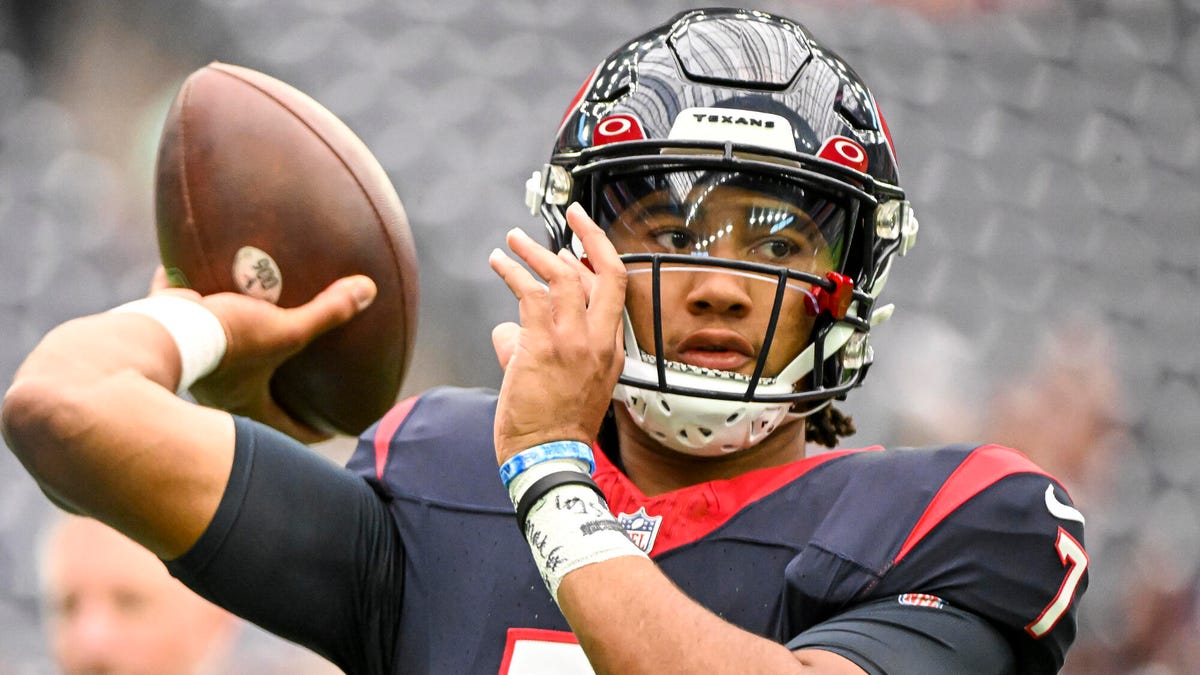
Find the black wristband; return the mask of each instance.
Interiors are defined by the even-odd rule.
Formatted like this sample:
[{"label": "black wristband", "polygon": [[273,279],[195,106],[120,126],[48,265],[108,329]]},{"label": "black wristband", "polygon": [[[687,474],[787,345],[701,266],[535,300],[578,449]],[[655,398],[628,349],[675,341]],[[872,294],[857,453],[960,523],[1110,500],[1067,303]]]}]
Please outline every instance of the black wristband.
[{"label": "black wristband", "polygon": [[551,473],[536,480],[523,492],[516,509],[517,525],[524,536],[528,513],[536,503],[551,490],[564,485],[581,485],[589,488],[594,491],[607,505],[607,501],[601,489],[587,473],[565,470]]}]

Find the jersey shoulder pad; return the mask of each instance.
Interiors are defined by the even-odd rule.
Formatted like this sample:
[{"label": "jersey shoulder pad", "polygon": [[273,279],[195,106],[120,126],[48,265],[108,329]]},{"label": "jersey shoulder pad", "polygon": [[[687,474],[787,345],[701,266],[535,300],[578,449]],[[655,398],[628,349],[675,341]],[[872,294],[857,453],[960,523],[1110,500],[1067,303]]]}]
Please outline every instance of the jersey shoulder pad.
[{"label": "jersey shoulder pad", "polygon": [[1066,649],[1075,637],[1077,604],[1088,583],[1088,558],[1083,545],[1084,515],[1076,509],[1063,485],[1017,451],[999,446],[984,446],[973,451],[945,481],[898,551],[887,585],[899,589],[931,593],[978,614],[1003,627],[1013,643],[1024,673],[1060,668]]},{"label": "jersey shoulder pad", "polygon": [[511,510],[511,505],[498,477],[493,440],[494,419],[497,396],[495,390],[440,387],[401,401],[360,436],[356,449],[346,466],[393,496],[405,494],[436,501],[458,502],[464,499],[473,504],[480,501]]}]

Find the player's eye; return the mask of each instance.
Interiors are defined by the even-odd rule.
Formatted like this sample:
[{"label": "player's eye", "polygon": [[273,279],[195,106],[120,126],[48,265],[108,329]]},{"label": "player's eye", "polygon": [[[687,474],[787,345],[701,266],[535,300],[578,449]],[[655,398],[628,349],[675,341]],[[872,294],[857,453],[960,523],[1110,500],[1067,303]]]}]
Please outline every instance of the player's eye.
[{"label": "player's eye", "polygon": [[800,257],[805,251],[806,247],[791,239],[782,237],[776,237],[763,240],[754,245],[750,251],[753,258],[765,262],[776,264],[788,264]]},{"label": "player's eye", "polygon": [[694,246],[695,240],[694,234],[687,230],[683,229],[672,229],[660,228],[650,233],[654,241],[660,248],[669,252],[685,252]]}]

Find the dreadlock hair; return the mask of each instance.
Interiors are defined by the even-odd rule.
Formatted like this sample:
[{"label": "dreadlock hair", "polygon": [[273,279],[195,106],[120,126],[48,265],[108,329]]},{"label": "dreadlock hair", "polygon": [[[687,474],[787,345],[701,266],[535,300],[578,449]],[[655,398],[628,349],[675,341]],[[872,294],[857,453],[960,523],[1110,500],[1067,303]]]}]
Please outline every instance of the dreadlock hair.
[{"label": "dreadlock hair", "polygon": [[841,437],[853,435],[856,431],[852,417],[844,414],[832,406],[829,405],[805,417],[806,431],[806,440],[815,443],[831,448],[837,447]]}]

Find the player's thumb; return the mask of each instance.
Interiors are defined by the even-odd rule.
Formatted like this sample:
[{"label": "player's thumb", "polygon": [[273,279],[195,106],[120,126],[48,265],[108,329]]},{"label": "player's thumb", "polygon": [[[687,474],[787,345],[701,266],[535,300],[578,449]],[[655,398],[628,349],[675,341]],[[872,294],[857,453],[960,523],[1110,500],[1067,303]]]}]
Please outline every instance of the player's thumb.
[{"label": "player's thumb", "polygon": [[365,309],[374,301],[377,293],[377,286],[369,277],[362,275],[353,275],[336,280],[306,304],[295,308],[294,313],[306,332],[321,333],[346,322]]}]

